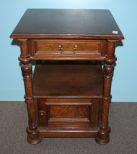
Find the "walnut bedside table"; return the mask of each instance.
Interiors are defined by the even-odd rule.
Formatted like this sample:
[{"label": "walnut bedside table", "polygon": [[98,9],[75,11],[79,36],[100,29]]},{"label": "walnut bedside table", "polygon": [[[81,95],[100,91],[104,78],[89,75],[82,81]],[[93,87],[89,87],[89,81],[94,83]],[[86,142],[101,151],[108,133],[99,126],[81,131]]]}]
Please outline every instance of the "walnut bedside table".
[{"label": "walnut bedside table", "polygon": [[[94,137],[98,143],[105,144],[109,142],[109,137],[110,129],[108,124],[109,112],[109,108],[111,100],[111,84],[115,61],[115,45],[124,38],[114,19],[109,10],[86,10],[64,9],[28,9],[23,16],[10,37],[19,41],[21,52],[19,59],[24,80],[25,94],[25,100],[27,105],[28,117],[27,139],[29,143],[36,144],[40,142],[42,138],[47,137]],[[34,65],[34,69],[32,69],[32,64]]]}]

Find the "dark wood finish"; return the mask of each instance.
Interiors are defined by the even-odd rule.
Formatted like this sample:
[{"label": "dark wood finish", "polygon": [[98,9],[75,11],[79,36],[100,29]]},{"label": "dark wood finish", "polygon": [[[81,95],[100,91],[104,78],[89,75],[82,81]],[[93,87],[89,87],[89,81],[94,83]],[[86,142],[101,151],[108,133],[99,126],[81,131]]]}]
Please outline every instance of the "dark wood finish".
[{"label": "dark wood finish", "polygon": [[55,65],[57,64],[53,65],[47,64],[49,65],[37,65],[36,69],[35,70],[33,81],[34,85],[33,86],[33,96],[38,98],[42,97],[49,98],[76,98],[93,98],[102,97],[103,89],[103,75],[102,70],[100,65],[95,65],[91,64],[87,65],[74,65],[70,64],[66,65],[61,64]]},{"label": "dark wood finish", "polygon": [[[120,40],[124,37],[123,36],[114,19],[109,10],[86,10],[66,9],[68,10],[60,9],[28,9],[21,20],[18,24],[11,36],[13,38],[66,38],[77,38],[104,39],[113,39]],[[114,31],[118,31],[118,34],[113,34],[112,32]]]},{"label": "dark wood finish", "polygon": [[25,94],[25,100],[27,104],[28,116],[29,121],[28,119],[29,126],[27,130],[28,136],[28,142],[32,143],[33,144],[39,143],[40,142],[40,138],[39,137],[37,128],[38,126],[37,114],[36,105],[37,105],[33,98],[32,87],[32,66],[30,62],[30,57],[28,55],[27,45],[27,41],[28,40],[24,39],[22,40],[21,40],[20,44],[21,50],[21,54],[19,59],[21,63],[19,64],[21,64],[21,68],[24,80]]},{"label": "dark wood finish", "polygon": [[104,54],[105,46],[103,46],[105,41],[93,41],[87,40],[83,41],[77,40],[45,40],[41,39],[37,40],[36,39],[30,41],[31,46],[32,46],[30,50],[31,52],[31,58],[34,60],[46,60],[44,59],[51,60],[70,60],[74,59],[81,60],[87,60],[96,59],[96,60],[105,58]]},{"label": "dark wood finish", "polygon": [[[36,144],[40,142],[41,138],[48,137],[94,137],[98,143],[105,144],[109,142],[109,135],[110,131],[108,119],[109,119],[109,108],[111,101],[111,85],[115,61],[115,44],[119,41],[124,38],[114,19],[109,10],[76,10],[68,9],[70,10],[44,9],[28,9],[11,35],[11,38],[17,39],[20,42],[21,54],[19,58],[24,79],[25,93],[25,97],[28,113],[28,126],[27,130],[28,136],[28,142],[32,144]],[[32,63],[34,60],[36,65],[33,73],[32,69]]]},{"label": "dark wood finish", "polygon": [[[44,127],[55,129],[61,128],[62,130],[71,128],[71,130],[78,130],[83,128],[83,130],[86,129],[98,129],[98,124],[100,119],[98,112],[99,114],[99,104],[101,101],[101,99],[58,99],[37,99],[38,103],[38,107],[39,113],[43,113],[41,114],[39,114],[39,126]],[[45,106],[44,108],[42,107]]]},{"label": "dark wood finish", "polygon": [[73,130],[69,128],[68,130],[62,129],[64,130],[60,129],[53,129],[49,128],[51,129],[45,128],[47,129],[43,128],[40,127],[39,130],[39,135],[43,137],[49,137],[47,138],[51,137],[50,138],[54,137],[52,138],[57,137],[65,138],[68,137],[68,138],[72,137],[70,138],[75,137],[85,137],[83,138],[90,137],[96,137],[98,132],[98,130],[96,129],[85,129],[87,130],[83,129],[79,130],[80,129]]}]

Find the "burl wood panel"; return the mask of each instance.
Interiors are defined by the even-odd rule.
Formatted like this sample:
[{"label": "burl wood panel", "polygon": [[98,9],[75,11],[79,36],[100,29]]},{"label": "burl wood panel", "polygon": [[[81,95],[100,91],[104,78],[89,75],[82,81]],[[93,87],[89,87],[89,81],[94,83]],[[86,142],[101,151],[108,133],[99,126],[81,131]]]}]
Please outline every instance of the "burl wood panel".
[{"label": "burl wood panel", "polygon": [[[55,129],[56,128],[65,129],[63,128],[69,129],[67,128],[76,129],[82,129],[80,128],[86,129],[97,128],[100,120],[99,112],[101,104],[101,99],[87,99],[85,102],[85,99],[37,99],[38,106],[39,120],[39,125],[43,127],[53,128]],[[56,101],[56,105],[55,103]]]}]

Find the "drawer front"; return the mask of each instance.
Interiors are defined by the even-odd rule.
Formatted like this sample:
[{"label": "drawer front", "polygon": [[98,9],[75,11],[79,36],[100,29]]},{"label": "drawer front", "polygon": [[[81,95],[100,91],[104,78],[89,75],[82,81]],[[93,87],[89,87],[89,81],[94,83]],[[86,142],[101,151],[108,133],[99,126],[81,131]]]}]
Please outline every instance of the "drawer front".
[{"label": "drawer front", "polygon": [[73,128],[89,128],[98,127],[99,117],[99,100],[93,101],[92,99],[92,101],[88,99],[38,99],[38,112],[39,118],[38,116],[39,121],[39,125],[45,127],[43,126],[55,128],[56,127]]},{"label": "drawer front", "polygon": [[95,57],[101,57],[101,41],[81,40],[61,40],[33,40],[32,43],[32,57],[38,59],[53,59],[64,58],[81,58],[85,59],[87,58],[91,59]]}]

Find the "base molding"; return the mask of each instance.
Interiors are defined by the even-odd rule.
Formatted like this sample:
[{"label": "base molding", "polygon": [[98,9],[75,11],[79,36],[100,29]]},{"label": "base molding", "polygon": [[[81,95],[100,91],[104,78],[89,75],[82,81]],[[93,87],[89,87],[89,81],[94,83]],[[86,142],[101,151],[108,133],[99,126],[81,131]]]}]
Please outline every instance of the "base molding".
[{"label": "base molding", "polygon": [[[12,100],[10,101],[8,100],[0,100],[0,103],[25,103],[25,101],[21,100],[18,101],[14,100],[16,101]],[[115,101],[110,102],[113,104],[118,104],[116,103],[121,104],[136,104],[137,102],[137,101],[135,102],[134,102],[130,101],[132,102],[122,101],[119,102]]]}]

